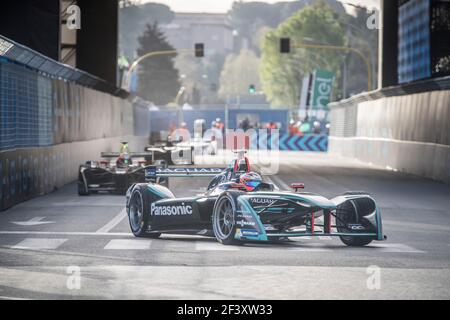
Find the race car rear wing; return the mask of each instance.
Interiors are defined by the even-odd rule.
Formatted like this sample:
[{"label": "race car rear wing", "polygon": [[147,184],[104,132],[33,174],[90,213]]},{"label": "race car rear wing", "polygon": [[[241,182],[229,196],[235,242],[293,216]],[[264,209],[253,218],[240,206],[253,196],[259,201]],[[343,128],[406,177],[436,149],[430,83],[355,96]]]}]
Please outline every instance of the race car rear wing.
[{"label": "race car rear wing", "polygon": [[226,168],[214,168],[208,167],[210,168],[190,167],[185,167],[159,168],[155,166],[148,166],[145,170],[145,178],[168,177],[213,177],[223,172]]},{"label": "race car rear wing", "polygon": [[[151,157],[153,153],[149,152],[132,152],[128,154],[130,155],[130,156],[135,158],[146,157]],[[102,158],[117,158],[120,156],[120,152],[102,152],[101,155]]]}]

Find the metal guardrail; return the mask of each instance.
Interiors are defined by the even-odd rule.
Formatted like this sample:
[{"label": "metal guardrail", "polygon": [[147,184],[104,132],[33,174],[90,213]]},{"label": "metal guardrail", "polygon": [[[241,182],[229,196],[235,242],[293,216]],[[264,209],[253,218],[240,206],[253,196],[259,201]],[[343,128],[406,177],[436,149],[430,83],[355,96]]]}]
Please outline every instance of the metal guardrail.
[{"label": "metal guardrail", "polygon": [[0,35],[0,58],[5,58],[13,62],[35,70],[47,76],[55,78],[64,79],[71,82],[116,96],[126,98],[129,94],[128,92],[109,83],[104,80],[86,72],[58,62],[35,51],[29,48]]}]

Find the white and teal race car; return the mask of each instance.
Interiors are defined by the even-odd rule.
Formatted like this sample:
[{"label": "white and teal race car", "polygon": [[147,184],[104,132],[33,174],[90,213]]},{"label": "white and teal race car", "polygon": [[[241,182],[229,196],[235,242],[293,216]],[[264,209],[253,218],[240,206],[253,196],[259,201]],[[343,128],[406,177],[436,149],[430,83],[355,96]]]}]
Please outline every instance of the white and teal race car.
[{"label": "white and teal race car", "polygon": [[[292,184],[293,191],[279,191],[273,184],[265,182],[255,173],[251,172],[247,156],[241,156],[234,160],[228,168],[162,168],[150,167],[146,169],[146,178],[150,180],[160,178],[214,176],[203,195],[184,198],[177,198],[167,187],[151,182],[132,185],[127,191],[126,204],[131,230],[135,236],[157,238],[163,233],[190,234],[212,236],[225,245],[239,244],[248,241],[274,241],[295,237],[337,236],[348,246],[364,246],[375,240],[385,240],[382,230],[381,213],[373,197],[365,192],[349,192],[331,199],[313,193],[299,192],[304,186],[300,184]],[[243,181],[243,177],[251,177]]]}]

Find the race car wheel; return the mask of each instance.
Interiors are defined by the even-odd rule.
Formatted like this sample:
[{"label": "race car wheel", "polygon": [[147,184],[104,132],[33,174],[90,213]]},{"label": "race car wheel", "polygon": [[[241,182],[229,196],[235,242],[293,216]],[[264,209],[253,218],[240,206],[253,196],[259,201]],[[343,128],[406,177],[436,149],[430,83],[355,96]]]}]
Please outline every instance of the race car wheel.
[{"label": "race car wheel", "polygon": [[367,245],[372,242],[373,239],[370,237],[357,237],[345,236],[341,236],[340,239],[342,242],[348,246],[361,247]]},{"label": "race car wheel", "polygon": [[[338,232],[347,233],[352,232],[347,228],[348,224],[354,223],[358,223],[358,218],[357,213],[354,208],[351,202],[349,201],[340,206],[336,212],[336,223]],[[347,246],[360,247],[367,245],[373,241],[373,237],[361,236],[340,236],[340,240]]]},{"label": "race car wheel", "polygon": [[90,194],[86,187],[85,186],[83,182],[78,182],[78,194],[81,196],[86,196]]},{"label": "race car wheel", "polygon": [[169,188],[169,179],[167,178],[159,178],[158,183],[159,184],[167,188]]},{"label": "race car wheel", "polygon": [[145,189],[140,185],[136,185],[132,192],[128,210],[129,221],[132,232],[137,237],[158,238],[160,235],[160,233],[153,233],[147,232],[149,225],[149,215],[147,214],[149,210],[149,202],[146,195]]},{"label": "race car wheel", "polygon": [[240,244],[240,241],[234,238],[236,231],[235,215],[236,213],[236,202],[235,198],[231,193],[227,192],[219,197],[216,201],[214,206],[212,220],[213,231],[216,238],[219,243],[226,245],[233,245]]},{"label": "race car wheel", "polygon": [[81,196],[86,196],[90,194],[89,190],[86,183],[85,184],[84,178],[81,172],[82,166],[80,166],[79,171],[77,189],[78,187],[78,194]]}]

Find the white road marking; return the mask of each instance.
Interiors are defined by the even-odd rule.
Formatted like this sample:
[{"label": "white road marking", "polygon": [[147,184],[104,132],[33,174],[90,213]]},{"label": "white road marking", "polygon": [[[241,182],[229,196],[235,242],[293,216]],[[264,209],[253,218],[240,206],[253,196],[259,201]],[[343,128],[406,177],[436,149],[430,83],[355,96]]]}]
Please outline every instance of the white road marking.
[{"label": "white road marking", "polygon": [[16,249],[43,249],[52,250],[56,249],[61,245],[69,239],[47,238],[27,238],[25,239],[19,243],[11,247],[11,248]]},{"label": "white road marking", "polygon": [[34,217],[27,221],[12,221],[10,222],[17,225],[26,226],[31,226],[47,224],[52,224],[56,222],[51,221],[41,221],[45,219],[45,217]]},{"label": "white road marking", "polygon": [[0,296],[0,300],[16,300],[20,301],[31,300],[31,299],[22,298],[14,297],[4,296]]},{"label": "white road marking", "polygon": [[125,239],[116,239],[109,241],[109,242],[104,248],[104,249],[109,250],[146,250],[150,249],[151,241],[151,240],[126,239]]},{"label": "white road marking", "polygon": [[385,252],[400,253],[424,253],[424,251],[420,250],[417,249],[407,245],[399,243],[372,243],[367,247],[374,247],[379,248],[381,249],[377,251]]},{"label": "white road marking", "polygon": [[127,217],[126,208],[123,208],[114,218],[105,225],[96,231],[96,233],[107,233],[119,224],[123,219]]},{"label": "white road marking", "polygon": [[228,246],[215,242],[196,242],[195,246],[195,250],[200,251],[236,251],[240,250],[240,247],[236,246]]},{"label": "white road marking", "polygon": [[[67,266],[39,266],[38,270],[28,267],[0,267],[0,286],[14,292],[19,292],[23,297],[42,299],[42,295],[57,296],[67,293],[71,298],[94,299],[110,299],[114,297],[121,299],[157,299],[163,297],[170,299],[205,299],[220,300],[233,298],[238,299],[362,299],[439,299],[450,299],[450,268],[394,268],[382,267],[382,283],[381,290],[367,290],[367,266],[357,267],[329,266],[299,266],[293,265],[285,266],[252,264],[251,265],[217,266],[196,265],[192,266],[174,266],[170,265],[156,266],[137,266],[131,261],[127,263],[113,263],[109,265],[92,265],[82,267],[82,285],[80,290],[72,290],[66,293]],[[156,286],[159,290],[148,290]],[[105,282],[105,275],[111,280]]]}]

